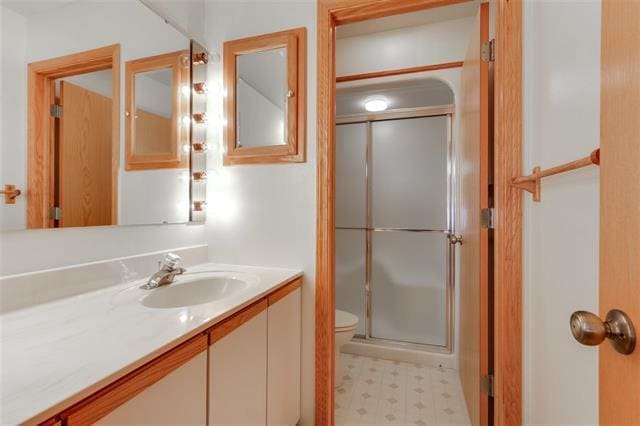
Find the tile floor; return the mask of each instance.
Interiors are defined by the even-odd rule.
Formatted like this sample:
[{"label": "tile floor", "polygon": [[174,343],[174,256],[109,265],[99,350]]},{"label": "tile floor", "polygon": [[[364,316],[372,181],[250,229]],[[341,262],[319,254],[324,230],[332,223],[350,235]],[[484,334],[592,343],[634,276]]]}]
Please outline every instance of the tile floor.
[{"label": "tile floor", "polygon": [[343,383],[335,392],[335,415],[336,425],[470,425],[458,375],[455,370],[398,362],[349,354],[341,354],[341,363],[343,367]]}]

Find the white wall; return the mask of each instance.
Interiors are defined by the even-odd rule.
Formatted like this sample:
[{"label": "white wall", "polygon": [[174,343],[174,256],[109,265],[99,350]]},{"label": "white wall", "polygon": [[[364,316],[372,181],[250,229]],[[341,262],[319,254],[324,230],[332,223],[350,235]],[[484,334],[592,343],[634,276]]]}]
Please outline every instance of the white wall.
[{"label": "white wall", "polygon": [[[0,5],[0,43],[2,54],[0,62],[0,185],[13,184],[20,189],[24,189],[26,181],[26,161],[24,144],[26,132],[26,96],[24,96],[27,78],[25,69],[27,40],[26,27],[26,18]],[[15,205],[7,205],[0,199],[0,229],[24,229],[26,225],[26,204],[24,196],[18,196]]]},{"label": "white wall", "polygon": [[[220,150],[211,153],[208,163],[210,168],[218,168],[218,173],[210,173],[208,192],[207,240],[210,247],[210,257],[212,261],[299,268],[305,272],[302,300],[302,390],[301,424],[306,426],[314,423],[314,371],[315,256],[316,186],[316,23],[316,5],[314,1],[225,2],[212,1],[206,3],[206,31],[205,42],[211,52],[222,52],[222,41],[304,26],[308,29],[307,52],[307,162],[299,164],[220,166],[221,159]],[[212,118],[209,136],[209,143],[220,144],[222,101],[219,90],[214,90],[221,85],[221,63],[216,61],[211,67],[213,71],[209,81],[212,88],[208,110]]]},{"label": "white wall", "polygon": [[168,20],[170,24],[174,26],[189,37],[201,42],[203,39],[205,24],[205,0],[141,0],[143,4],[155,11],[159,15]]},{"label": "white wall", "polygon": [[[147,252],[205,243],[204,226],[190,225],[168,226],[104,227],[3,232],[0,236],[0,276]],[[2,17],[2,73],[13,71],[16,81],[10,85],[3,83],[1,88],[2,110],[1,152],[2,182],[16,182],[22,189],[26,180],[26,159],[25,152],[26,124],[24,117],[26,110],[26,77],[24,69],[28,61],[67,53],[62,46],[41,47],[28,58],[26,54],[26,19],[0,6]],[[134,23],[139,14],[131,13],[110,17],[103,13],[101,18],[111,29],[92,27],[78,29],[99,37],[102,45],[120,41],[113,38],[113,22],[119,22],[121,26],[126,22]],[[13,229],[24,228],[24,197],[19,197],[16,209],[11,211]],[[70,37],[76,43],[74,51],[96,47],[95,40],[91,41],[84,37]],[[133,57],[162,53],[162,48],[157,46],[157,51],[123,49],[123,68],[126,51]],[[168,49],[173,48],[165,36],[156,34],[152,37]],[[5,219],[8,215],[2,206],[2,226],[6,223]],[[46,38],[51,35],[42,27],[42,37]],[[3,60],[9,57],[16,59],[10,62]],[[152,17],[154,21],[162,23],[161,19]],[[152,15],[142,7],[142,11]],[[8,50],[9,45],[16,50]],[[92,3],[91,8],[99,6]],[[165,31],[174,31],[167,27]],[[89,25],[79,20],[80,24]]]},{"label": "white wall", "polygon": [[[523,401],[525,424],[535,425],[598,424],[598,349],[579,345],[571,335],[568,322],[572,311],[583,309],[598,313],[598,281],[599,171],[596,166],[545,179],[542,184],[542,202],[533,204],[528,194],[524,195],[524,378]],[[535,165],[546,167],[583,157],[599,145],[600,41],[600,2],[531,2],[524,2],[524,169],[529,170]]]},{"label": "white wall", "polygon": [[393,69],[438,64],[463,60],[468,43],[473,18],[471,17],[404,28],[376,33],[338,39],[336,55],[336,75],[340,76]]}]

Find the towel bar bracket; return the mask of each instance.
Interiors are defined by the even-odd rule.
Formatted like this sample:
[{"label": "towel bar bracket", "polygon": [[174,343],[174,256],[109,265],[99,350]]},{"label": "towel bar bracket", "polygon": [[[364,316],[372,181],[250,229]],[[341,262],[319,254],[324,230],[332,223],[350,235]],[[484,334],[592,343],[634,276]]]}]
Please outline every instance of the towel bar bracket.
[{"label": "towel bar bracket", "polygon": [[[533,202],[539,202],[541,198],[541,179],[537,179],[535,180],[530,180],[522,182],[517,183],[512,181],[511,187],[518,188],[524,190],[532,194]],[[534,175],[540,172],[541,168],[537,166],[533,168],[532,173]]]},{"label": "towel bar bracket", "polygon": [[21,191],[18,189],[16,189],[15,185],[10,184],[6,184],[5,186],[4,184],[4,190],[0,190],[0,194],[4,196],[5,200],[5,204],[15,204],[15,201],[18,196],[21,195]]},{"label": "towel bar bracket", "polygon": [[516,177],[511,180],[511,185],[512,187],[524,190],[532,194],[533,201],[538,203],[541,199],[541,182],[542,178],[562,173],[592,165],[600,165],[600,150],[599,148],[595,150],[588,156],[575,161],[543,170],[539,167],[535,167],[530,175]]}]

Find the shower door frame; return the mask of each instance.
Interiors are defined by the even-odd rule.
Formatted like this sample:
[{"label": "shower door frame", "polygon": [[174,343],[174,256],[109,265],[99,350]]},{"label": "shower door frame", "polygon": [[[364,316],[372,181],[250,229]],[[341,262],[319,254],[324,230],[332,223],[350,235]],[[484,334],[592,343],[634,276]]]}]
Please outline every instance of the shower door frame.
[{"label": "shower door frame", "polygon": [[[340,227],[336,226],[335,230],[365,230],[365,281],[363,290],[365,295],[365,333],[363,337],[356,335],[355,339],[364,342],[377,344],[390,347],[424,350],[431,352],[449,354],[453,352],[454,348],[455,322],[454,318],[455,308],[455,245],[447,240],[445,280],[446,297],[445,330],[445,345],[440,345],[382,338],[372,336],[372,320],[373,316],[372,301],[372,273],[371,269],[373,250],[372,246],[373,232],[417,232],[442,233],[446,238],[455,233],[455,219],[454,192],[457,184],[452,132],[455,115],[455,105],[439,105],[426,107],[395,109],[382,112],[345,115],[336,117],[336,125],[355,124],[366,124],[366,130],[365,178],[366,198],[366,224],[365,228],[355,227]],[[397,228],[377,228],[373,226],[372,203],[372,145],[373,141],[372,128],[372,122],[391,121],[442,116],[447,117],[447,169],[446,184],[447,188],[446,213],[446,230]]]}]

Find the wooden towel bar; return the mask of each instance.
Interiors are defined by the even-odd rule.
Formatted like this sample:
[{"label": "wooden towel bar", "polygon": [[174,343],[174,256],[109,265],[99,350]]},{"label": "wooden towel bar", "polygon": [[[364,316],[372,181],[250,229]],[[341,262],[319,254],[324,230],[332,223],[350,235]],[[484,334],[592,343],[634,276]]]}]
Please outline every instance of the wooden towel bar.
[{"label": "wooden towel bar", "polygon": [[595,150],[588,156],[572,162],[567,163],[547,169],[541,171],[540,167],[535,167],[531,175],[516,177],[512,179],[511,184],[513,187],[525,190],[532,194],[534,202],[539,202],[541,198],[540,192],[541,180],[542,178],[593,165],[600,165],[600,150],[599,148]]}]

